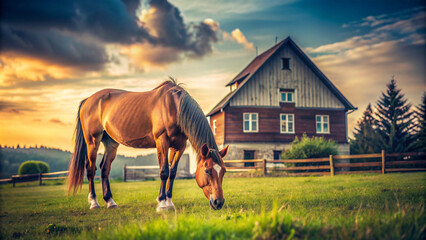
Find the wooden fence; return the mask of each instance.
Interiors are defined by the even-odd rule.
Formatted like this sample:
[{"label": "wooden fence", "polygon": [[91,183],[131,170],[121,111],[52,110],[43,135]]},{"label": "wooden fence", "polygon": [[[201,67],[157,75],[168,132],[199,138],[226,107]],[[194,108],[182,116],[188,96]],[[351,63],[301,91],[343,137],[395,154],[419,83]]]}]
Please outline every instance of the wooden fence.
[{"label": "wooden fence", "polygon": [[[124,165],[123,170],[123,181],[125,182],[129,180],[153,179],[156,179],[160,177],[159,174],[160,171],[159,166],[130,166]],[[188,172],[184,171],[180,171],[178,170],[176,177],[177,178],[189,178],[193,176]]]},{"label": "wooden fence", "polygon": [[[33,174],[17,175],[13,175],[11,178],[7,179],[0,179],[0,184],[5,183],[12,183],[14,188],[16,183],[38,181],[41,186],[44,180],[49,180],[66,179],[68,175],[69,171],[57,171],[59,172],[43,173]],[[101,177],[99,176],[95,176],[95,179],[99,179]]]},{"label": "wooden fence", "polygon": [[[289,176],[312,175],[327,175],[361,173],[381,173],[417,171],[426,171],[426,152],[410,153],[386,153],[382,149],[382,153],[372,154],[346,155],[331,155],[327,158],[303,159],[275,160],[258,159],[250,160],[226,160],[224,162],[228,171],[242,171],[261,170],[265,176],[268,174],[268,169],[275,171],[285,171]],[[253,162],[254,166],[234,166],[237,164],[244,164]],[[276,167],[268,167],[268,165],[277,165],[279,164],[283,165]]]},{"label": "wooden fence", "polygon": [[[257,170],[262,172],[264,176],[268,175],[268,171],[283,171],[292,176],[315,175],[327,175],[361,173],[380,173],[382,174],[395,172],[426,171],[426,152],[408,153],[386,153],[383,150],[381,153],[373,154],[347,155],[339,155],[335,156],[331,155],[327,158],[303,159],[275,160],[258,159],[248,160],[228,160],[224,161],[227,171],[248,171]],[[67,178],[68,171],[57,172],[38,174],[14,175],[8,179],[0,179],[0,183],[12,183],[14,188],[16,183],[24,182],[39,181],[40,186],[44,180],[63,179]],[[159,166],[127,166],[125,165],[123,169],[123,181],[150,178],[158,178]],[[189,178],[194,176],[186,172],[178,172],[177,178]],[[234,166],[237,164],[243,165],[246,163],[251,163],[255,166]],[[279,165],[274,167],[268,167],[268,165]],[[359,162],[350,162],[347,160],[354,160]],[[308,166],[297,166],[301,164],[305,164]],[[101,178],[98,175],[94,178]]]},{"label": "wooden fence", "polygon": [[12,183],[14,188],[16,183],[26,182],[37,181],[39,182],[39,185],[42,185],[43,180],[66,179],[69,171],[61,171],[59,172],[43,173],[33,174],[17,175],[13,175],[12,178],[8,179],[1,179],[0,182],[5,183]]}]

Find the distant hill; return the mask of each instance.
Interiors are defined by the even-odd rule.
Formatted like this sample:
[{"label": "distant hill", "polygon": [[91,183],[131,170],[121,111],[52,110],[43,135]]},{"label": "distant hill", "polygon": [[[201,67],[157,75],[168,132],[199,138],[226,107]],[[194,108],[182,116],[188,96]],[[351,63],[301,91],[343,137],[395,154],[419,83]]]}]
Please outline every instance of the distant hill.
[{"label": "distant hill", "polygon": [[[53,148],[48,148],[43,146],[39,147],[19,148],[20,147],[14,148],[4,146],[0,148],[0,178],[9,178],[13,175],[17,174],[20,164],[25,161],[32,160],[36,160],[43,161],[49,164],[51,173],[52,172],[68,170],[69,161],[71,157],[71,152]],[[141,166],[153,165],[158,166],[157,154],[151,154],[147,155],[142,155],[135,157],[128,157],[118,154],[112,164],[110,176],[113,177],[121,177],[124,164]],[[100,175],[100,169],[99,165],[102,159],[102,155],[99,153],[97,160],[97,175]]]}]

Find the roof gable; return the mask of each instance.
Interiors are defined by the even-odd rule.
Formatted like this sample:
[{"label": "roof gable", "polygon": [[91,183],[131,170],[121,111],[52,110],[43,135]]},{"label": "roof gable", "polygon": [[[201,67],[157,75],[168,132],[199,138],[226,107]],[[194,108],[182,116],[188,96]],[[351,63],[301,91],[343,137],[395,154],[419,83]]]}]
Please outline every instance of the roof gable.
[{"label": "roof gable", "polygon": [[248,82],[251,78],[278,50],[287,45],[293,49],[294,51],[302,60],[318,77],[324,84],[342,103],[345,107],[346,110],[356,109],[343,95],[334,85],[318,68],[303,51],[290,37],[288,37],[282,41],[258,56],[245,68],[233,79],[225,86],[229,86],[237,82],[240,83],[237,89],[227,94],[207,115],[208,116],[212,115],[226,107],[229,102],[236,93],[242,88],[244,84]]}]

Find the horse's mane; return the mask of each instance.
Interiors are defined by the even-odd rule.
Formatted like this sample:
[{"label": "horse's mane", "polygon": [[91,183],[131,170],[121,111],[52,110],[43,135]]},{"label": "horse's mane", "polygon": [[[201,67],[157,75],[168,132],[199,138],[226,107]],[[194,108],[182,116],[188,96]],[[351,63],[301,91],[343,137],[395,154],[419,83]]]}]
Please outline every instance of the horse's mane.
[{"label": "horse's mane", "polygon": [[168,84],[172,85],[171,92],[179,94],[178,115],[178,125],[183,133],[187,136],[198,156],[201,152],[202,147],[206,142],[210,149],[215,150],[210,152],[212,155],[212,159],[216,162],[220,161],[218,154],[218,148],[213,134],[209,124],[201,108],[197,102],[172,78],[160,84],[157,88]]}]

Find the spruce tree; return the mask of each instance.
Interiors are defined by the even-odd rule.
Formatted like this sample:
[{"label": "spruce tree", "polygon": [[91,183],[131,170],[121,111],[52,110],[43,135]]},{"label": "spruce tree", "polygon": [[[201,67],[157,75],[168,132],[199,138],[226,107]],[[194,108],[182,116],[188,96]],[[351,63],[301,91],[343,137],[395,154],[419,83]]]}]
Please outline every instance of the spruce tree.
[{"label": "spruce tree", "polygon": [[369,103],[361,118],[357,123],[354,133],[354,139],[350,141],[351,154],[379,153],[381,150],[381,145],[380,136],[376,132],[376,123],[373,111]]},{"label": "spruce tree", "polygon": [[423,95],[422,103],[417,107],[416,116],[416,131],[415,135],[416,141],[416,149],[417,151],[426,152],[426,91]]},{"label": "spruce tree", "polygon": [[404,94],[402,94],[400,89],[397,88],[395,80],[393,78],[388,85],[387,83],[387,88],[386,92],[382,92],[382,95],[378,101],[376,107],[377,130],[381,138],[381,146],[385,151],[390,153],[399,152],[408,152],[414,150],[415,146],[414,138],[412,134],[414,114],[411,110],[411,104],[407,103],[407,99],[404,99]]}]

